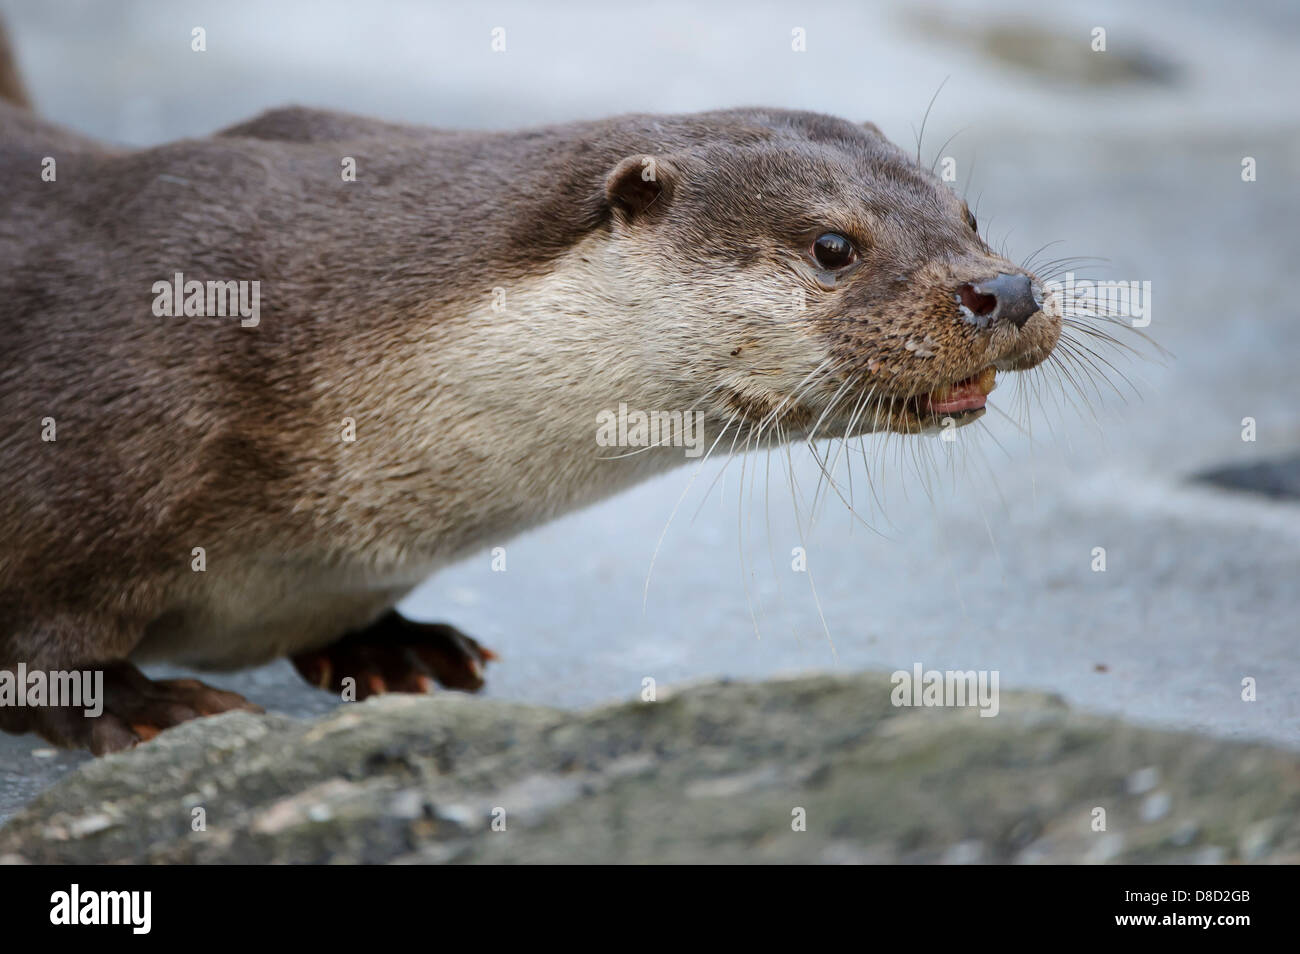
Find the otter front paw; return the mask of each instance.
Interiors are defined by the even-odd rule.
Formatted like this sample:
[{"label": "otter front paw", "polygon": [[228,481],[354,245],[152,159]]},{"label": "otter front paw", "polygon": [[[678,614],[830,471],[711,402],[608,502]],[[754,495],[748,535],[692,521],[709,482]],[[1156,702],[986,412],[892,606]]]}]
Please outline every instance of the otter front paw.
[{"label": "otter front paw", "polygon": [[356,701],[387,692],[427,693],[436,685],[474,693],[484,685],[483,670],[486,664],[498,658],[496,654],[450,625],[412,622],[392,611],[370,626],[323,648],[290,656],[291,661],[306,681],[319,688],[339,692],[354,689]]},{"label": "otter front paw", "polygon": [[34,732],[51,743],[64,747],[86,749],[97,755],[120,751],[152,738],[163,730],[192,719],[235,709],[256,712],[264,711],[235,693],[214,689],[194,679],[152,681],[130,662],[120,661],[77,668],[103,672],[102,709],[97,715],[87,715],[85,708],[45,706],[10,711],[21,713],[22,723],[0,725],[5,731]]}]

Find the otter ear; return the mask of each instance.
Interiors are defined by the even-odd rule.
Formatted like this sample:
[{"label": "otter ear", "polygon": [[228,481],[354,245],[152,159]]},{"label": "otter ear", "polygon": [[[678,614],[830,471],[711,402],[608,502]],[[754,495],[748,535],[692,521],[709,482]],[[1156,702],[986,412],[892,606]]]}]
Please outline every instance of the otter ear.
[{"label": "otter ear", "polygon": [[866,131],[873,134],[883,140],[885,137],[881,129],[873,122],[865,121],[861,123],[861,127]]},{"label": "otter ear", "polygon": [[663,158],[650,155],[633,155],[621,160],[605,180],[605,193],[610,205],[631,220],[664,207],[671,197],[677,173],[673,165]]}]

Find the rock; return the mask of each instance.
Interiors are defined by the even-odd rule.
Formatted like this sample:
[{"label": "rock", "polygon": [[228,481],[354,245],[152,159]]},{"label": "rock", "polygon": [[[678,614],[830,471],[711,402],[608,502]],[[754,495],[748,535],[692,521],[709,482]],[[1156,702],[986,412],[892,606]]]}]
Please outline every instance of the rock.
[{"label": "rock", "polygon": [[[675,692],[658,702],[621,704],[577,713],[450,695],[381,697],[312,721],[239,712],[188,723],[126,753],[89,762],[35,799],[0,831],[0,858],[13,863],[187,862],[192,863],[339,862],[1043,862],[1300,861],[1300,755],[1284,750],[1145,728],[1073,711],[1052,696],[1003,692],[998,717],[981,719],[975,709],[893,707],[887,675],[863,674],[845,678],[809,677],[752,684],[707,683]],[[1159,778],[1162,811],[1152,811],[1146,784],[1134,784]],[[1093,831],[1095,808],[1104,808],[1105,830]]]},{"label": "rock", "polygon": [[1249,491],[1278,499],[1300,499],[1300,454],[1293,454],[1281,458],[1245,464],[1229,464],[1198,474],[1197,480],[1234,490]]},{"label": "rock", "polygon": [[1153,766],[1147,766],[1132,773],[1126,781],[1128,791],[1133,794],[1144,794],[1155,789],[1159,782],[1159,770]]},{"label": "rock", "polygon": [[1073,89],[1135,84],[1178,85],[1184,71],[1181,65],[1161,52],[1136,41],[1106,49],[1101,56],[1093,45],[1091,32],[1036,24],[1023,17],[1005,18],[990,15],[982,9],[977,17],[965,18],[948,9],[940,13],[923,8],[909,11],[905,21],[924,36],[959,46],[964,52],[980,52],[994,62],[1022,71],[1039,81],[1067,85]]}]

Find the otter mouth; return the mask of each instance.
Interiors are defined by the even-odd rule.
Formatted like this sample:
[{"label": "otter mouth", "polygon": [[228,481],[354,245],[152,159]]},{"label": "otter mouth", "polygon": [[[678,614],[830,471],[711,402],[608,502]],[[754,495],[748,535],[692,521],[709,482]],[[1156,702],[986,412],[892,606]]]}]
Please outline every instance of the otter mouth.
[{"label": "otter mouth", "polygon": [[991,366],[974,375],[926,394],[911,399],[914,409],[920,416],[957,417],[983,411],[986,406],[987,397],[996,386],[996,369]]},{"label": "otter mouth", "polygon": [[[874,410],[864,409],[852,413],[845,431],[845,437],[886,431],[904,434],[930,433],[942,427],[963,426],[984,417],[988,395],[996,388],[997,368],[989,366],[974,375],[909,397],[889,397],[876,404]],[[733,412],[742,412],[749,420],[766,422],[776,415],[792,433],[815,429],[826,413],[798,403],[789,406],[774,399],[759,401],[741,392],[730,392],[727,407]],[[855,406],[851,397],[843,403],[845,407]]]},{"label": "otter mouth", "polygon": [[981,418],[986,411],[987,397],[996,386],[996,367],[990,366],[972,376],[905,399],[891,406],[897,410],[890,411],[883,429],[908,434],[927,433],[944,426],[963,426]]}]

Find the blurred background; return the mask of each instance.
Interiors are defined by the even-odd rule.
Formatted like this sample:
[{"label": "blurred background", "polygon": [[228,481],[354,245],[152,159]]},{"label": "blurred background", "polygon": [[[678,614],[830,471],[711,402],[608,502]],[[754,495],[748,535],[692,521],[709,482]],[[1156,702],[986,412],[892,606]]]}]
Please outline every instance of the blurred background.
[{"label": "blurred background", "polygon": [[[998,669],[1002,687],[1055,690],[1077,706],[1151,724],[1300,746],[1300,510],[1296,503],[1300,421],[1296,263],[1300,250],[1300,7],[1291,2],[990,2],[542,4],[515,2],[453,6],[405,0],[351,2],[0,1],[30,93],[41,114],[84,133],[133,147],[207,134],[273,106],[297,103],[428,125],[499,128],[633,111],[678,112],[739,105],[794,106],[874,122],[909,151],[935,91],[921,152],[925,163],[949,155],[985,234],[1016,260],[1053,241],[1047,256],[1099,256],[1080,276],[1151,282],[1151,336],[1167,355],[1126,334],[1145,357],[1106,352],[1116,389],[1044,378],[1030,395],[1004,379],[984,420],[945,445],[936,438],[868,439],[840,458],[836,477],[863,520],[832,493],[811,529],[806,523],[820,468],[804,449],[791,454],[798,507],[781,457],[709,461],[695,477],[695,464],[509,542],[507,573],[493,573],[486,550],[430,580],[403,605],[409,616],[452,622],[500,652],[486,693],[501,698],[572,707],[636,695],[646,675],[665,685],[716,676],[752,678],[803,670]],[[0,818],[83,759],[30,738],[0,737]],[[290,715],[325,711],[335,704],[282,663],[212,681]],[[810,574],[791,571],[791,550],[805,547]],[[206,53],[190,50],[193,27],[206,29]],[[1257,702],[1240,699],[1245,677],[1257,680]],[[1242,181],[1242,158],[1255,158],[1257,181]],[[1093,571],[1095,547],[1106,548],[1106,572]],[[495,27],[505,28],[505,52],[490,48]],[[1241,439],[1246,417],[1256,420],[1256,441]],[[1106,51],[1092,50],[1094,29],[1105,29]],[[802,29],[807,49],[792,50],[793,30]]]}]

